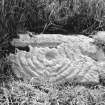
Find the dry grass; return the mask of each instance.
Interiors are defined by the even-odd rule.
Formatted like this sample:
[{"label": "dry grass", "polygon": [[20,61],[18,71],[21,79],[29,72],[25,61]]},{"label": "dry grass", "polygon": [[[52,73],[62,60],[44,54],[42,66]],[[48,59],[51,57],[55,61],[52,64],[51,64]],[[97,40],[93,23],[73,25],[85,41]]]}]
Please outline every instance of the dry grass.
[{"label": "dry grass", "polygon": [[85,34],[89,35],[95,31],[101,30],[105,30],[105,1],[103,0],[0,0],[0,81],[2,84],[2,86],[0,86],[0,105],[104,105],[105,103],[105,88],[100,86],[94,89],[90,89],[83,86],[63,86],[61,89],[57,88],[53,88],[52,86],[46,87],[47,86],[44,87],[48,89],[43,89],[43,86],[42,88],[33,86],[33,85],[21,82],[17,82],[11,83],[8,86],[8,78],[10,81],[13,76],[10,62],[6,59],[6,55],[7,57],[10,52],[13,52],[13,47],[11,47],[10,42],[14,37],[17,37],[17,33],[22,32],[29,31],[37,33],[63,33],[67,34],[72,33],[78,33]]},{"label": "dry grass", "polygon": [[0,105],[104,105],[105,103],[105,87],[99,85],[93,88],[87,88],[84,86],[70,86],[69,84],[65,86],[63,85],[60,87],[58,87],[54,85],[49,85],[49,84],[38,86],[33,85],[29,83],[21,82],[17,81],[19,82],[13,81],[15,82],[10,83],[8,88],[6,87],[1,87],[0,90]]},{"label": "dry grass", "polygon": [[75,33],[79,34],[79,33],[88,35],[95,32],[96,31],[101,30],[105,30],[105,24],[104,26],[105,18],[105,1],[103,0],[61,0],[63,1],[59,0],[0,0],[0,49],[3,49],[7,53],[11,52],[10,47],[10,42],[13,38],[17,37],[17,33],[20,33],[28,31],[34,32],[35,34],[40,33],[49,33],[68,34],[72,33],[75,34]]},{"label": "dry grass", "polygon": [[[87,34],[87,32],[90,33],[95,30],[104,30],[105,11],[105,1],[103,0],[61,0],[18,0],[3,0],[1,1],[0,14],[0,33],[3,33],[0,35],[6,34],[4,35],[11,34],[9,35],[13,37],[16,35],[12,35],[19,32],[23,32],[27,30],[32,31],[36,33],[47,32],[49,32],[48,29],[54,32],[54,31],[59,30],[68,31],[67,29],[64,29],[64,26],[72,26],[73,28],[70,27],[70,30],[74,29],[74,33],[79,32]],[[71,30],[69,33],[72,32]]]}]

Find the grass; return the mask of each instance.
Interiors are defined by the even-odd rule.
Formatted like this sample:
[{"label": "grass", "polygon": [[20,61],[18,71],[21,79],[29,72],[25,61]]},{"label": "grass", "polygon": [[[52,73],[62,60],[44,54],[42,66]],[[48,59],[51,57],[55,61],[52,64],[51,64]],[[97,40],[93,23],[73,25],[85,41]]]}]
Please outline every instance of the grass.
[{"label": "grass", "polygon": [[36,88],[36,86],[29,83],[21,82],[19,81],[15,82],[17,81],[10,83],[8,88],[6,87],[1,87],[0,90],[0,104],[3,105],[104,105],[105,103],[105,87],[104,87],[100,85],[95,86],[97,87],[91,88],[87,88],[84,86],[72,86],[68,84],[67,86],[63,85],[60,87],[55,86],[57,85],[52,85],[47,83],[45,86],[45,84],[38,87],[38,85]]},{"label": "grass", "polygon": [[[32,31],[36,33],[46,33],[55,31],[55,32],[60,30],[61,31],[70,34],[68,33],[72,33],[72,28],[74,33],[81,33],[88,34],[95,30],[104,30],[104,18],[105,14],[104,11],[105,5],[105,1],[103,0],[61,0],[63,1],[57,0],[14,0],[1,0],[0,17],[0,32],[6,35],[6,34],[10,34],[10,36],[14,37],[16,33],[21,32],[23,32],[27,30],[32,32]],[[65,26],[70,28],[69,30],[66,28],[64,28]]]},{"label": "grass", "polygon": [[61,0],[15,0],[0,0],[0,49],[4,48],[3,49],[7,54],[12,51],[13,48],[11,47],[10,42],[13,38],[17,37],[17,34],[20,33],[24,33],[27,31],[34,32],[35,34],[46,33],[50,33],[67,34],[65,35],[72,34],[83,34],[87,35],[92,34],[97,31],[101,30],[105,30],[105,24],[104,26],[105,18],[105,1],[103,0]]},{"label": "grass", "polygon": [[64,34],[81,34],[88,35],[93,34],[98,31],[104,31],[105,29],[105,1],[103,0],[0,0],[0,83],[1,81],[0,88],[0,104],[3,105],[104,105],[105,103],[105,90],[104,86],[99,85],[97,88],[92,89],[88,87],[88,88],[84,86],[65,86],[61,85],[61,87],[57,86],[60,88],[49,86],[44,88],[44,86],[40,87],[34,86],[32,84],[17,80],[15,76],[11,67],[11,62],[7,59],[9,54],[15,52],[15,48],[10,44],[11,40],[16,37],[18,33],[24,33],[27,31],[34,32],[35,34],[46,33],[53,34],[51,33]]}]

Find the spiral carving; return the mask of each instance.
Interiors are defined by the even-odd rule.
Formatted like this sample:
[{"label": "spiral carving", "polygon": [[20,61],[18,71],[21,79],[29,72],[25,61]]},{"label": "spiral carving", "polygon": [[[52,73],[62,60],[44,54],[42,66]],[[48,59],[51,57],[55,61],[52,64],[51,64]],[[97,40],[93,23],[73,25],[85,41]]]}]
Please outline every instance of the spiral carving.
[{"label": "spiral carving", "polygon": [[99,82],[99,67],[97,67],[97,62],[89,55],[97,53],[96,52],[96,46],[90,44],[91,41],[93,40],[86,37],[82,36],[75,37],[77,36],[72,36],[54,35],[37,35],[39,36],[35,36],[30,42],[29,45],[30,51],[28,52],[20,50],[17,51],[16,54],[12,54],[10,55],[10,59],[13,63],[13,67],[14,73],[18,76],[16,77],[21,77],[25,79],[31,79],[32,77],[36,77],[46,79],[52,82],[59,82],[65,80],[72,80],[76,78],[79,82]]}]

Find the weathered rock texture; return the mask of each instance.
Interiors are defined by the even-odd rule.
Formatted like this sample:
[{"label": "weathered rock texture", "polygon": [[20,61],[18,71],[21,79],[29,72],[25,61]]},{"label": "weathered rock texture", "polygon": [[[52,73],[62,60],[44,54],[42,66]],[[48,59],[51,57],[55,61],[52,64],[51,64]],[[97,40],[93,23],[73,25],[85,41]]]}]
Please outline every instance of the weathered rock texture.
[{"label": "weathered rock texture", "polygon": [[[24,79],[30,79],[33,77],[42,78],[46,80],[48,80],[55,83],[55,82],[59,82],[65,80],[72,80],[77,79],[78,82],[99,82],[99,76],[103,71],[104,73],[103,67],[104,64],[101,63],[101,66],[98,62],[103,62],[99,56],[99,51],[95,45],[93,44],[94,40],[90,38],[86,37],[82,35],[74,36],[73,34],[72,36],[56,35],[43,34],[41,35],[37,35],[33,37],[26,37],[28,35],[24,36],[24,35],[19,38],[21,39],[14,39],[12,43],[14,45],[17,47],[18,46],[29,46],[30,50],[29,52],[18,50],[17,51],[15,54],[11,54],[10,57],[10,59],[13,63],[12,68],[13,66],[14,73],[18,76],[16,77],[21,77]],[[102,53],[104,56],[103,52]]]}]

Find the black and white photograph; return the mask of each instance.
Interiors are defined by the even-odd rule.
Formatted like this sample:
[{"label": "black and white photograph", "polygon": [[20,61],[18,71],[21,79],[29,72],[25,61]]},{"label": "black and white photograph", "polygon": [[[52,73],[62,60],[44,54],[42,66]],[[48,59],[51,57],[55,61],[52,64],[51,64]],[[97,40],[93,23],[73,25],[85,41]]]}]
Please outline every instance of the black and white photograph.
[{"label": "black and white photograph", "polygon": [[105,0],[0,0],[0,105],[105,105]]}]

